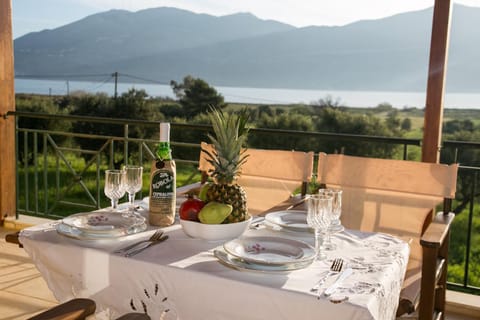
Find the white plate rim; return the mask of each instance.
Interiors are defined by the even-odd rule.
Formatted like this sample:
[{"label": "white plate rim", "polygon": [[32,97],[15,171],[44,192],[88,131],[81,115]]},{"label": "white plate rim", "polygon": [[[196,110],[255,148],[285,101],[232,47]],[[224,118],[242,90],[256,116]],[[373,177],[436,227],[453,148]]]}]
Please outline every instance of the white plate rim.
[{"label": "white plate rim", "polygon": [[[270,223],[279,226],[288,230],[298,231],[305,232],[310,232],[313,230],[308,225],[306,221],[306,211],[296,210],[281,210],[283,211],[279,211],[271,212],[265,215],[265,220]],[[277,218],[285,215],[301,215],[305,217],[305,226],[297,226],[299,225],[294,226],[284,223],[279,222]]]},{"label": "white plate rim", "polygon": [[312,264],[314,260],[298,262],[290,264],[284,265],[264,265],[260,264],[250,263],[230,254],[223,249],[218,248],[214,250],[214,255],[220,262],[228,267],[241,271],[255,272],[264,273],[286,273],[306,268]]},{"label": "white plate rim", "polygon": [[[284,266],[301,262],[313,260],[315,259],[315,250],[312,246],[305,242],[300,240],[285,238],[281,237],[267,236],[252,236],[248,237],[242,237],[234,239],[224,243],[223,246],[224,250],[229,254],[242,260],[249,263],[261,265],[280,266]],[[295,259],[290,259],[283,261],[267,261],[263,259],[258,259],[254,257],[250,256],[243,256],[235,252],[233,245],[237,244],[242,245],[240,242],[244,242],[244,241],[264,243],[268,241],[272,242],[283,243],[290,245],[303,251],[302,257]]]},{"label": "white plate rim", "polygon": [[109,234],[113,235],[118,234],[123,234],[127,230],[140,226],[145,223],[146,219],[143,217],[139,218],[135,217],[132,225],[128,226],[115,227],[113,224],[113,229],[101,230],[103,229],[88,228],[88,226],[83,227],[78,225],[74,224],[74,219],[80,217],[98,215],[112,216],[116,218],[120,217],[123,212],[114,211],[94,211],[90,212],[84,212],[73,214],[69,216],[62,219],[62,223],[67,226],[74,229],[86,234],[94,234],[105,235]]}]

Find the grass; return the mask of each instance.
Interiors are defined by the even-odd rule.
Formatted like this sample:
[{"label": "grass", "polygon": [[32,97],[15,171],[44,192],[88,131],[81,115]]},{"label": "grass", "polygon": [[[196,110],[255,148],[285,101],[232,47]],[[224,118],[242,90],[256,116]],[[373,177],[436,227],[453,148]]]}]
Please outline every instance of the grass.
[{"label": "grass", "polygon": [[[73,170],[69,169],[65,163],[59,162],[57,171],[57,159],[52,156],[48,156],[45,171],[43,158],[38,160],[37,167],[19,168],[18,175],[18,210],[33,215],[55,217],[63,217],[75,213],[92,210],[110,206],[110,200],[103,194],[104,178],[104,172],[108,167],[104,162],[98,169],[96,165],[89,167],[84,173],[85,159],[72,155],[67,155],[67,162]],[[192,164],[177,164],[177,186],[183,186],[200,180],[200,173]],[[136,199],[140,199],[149,195],[150,173],[151,163],[144,163],[143,186],[141,192],[136,194]],[[126,196],[121,201],[127,201],[128,197]]]}]

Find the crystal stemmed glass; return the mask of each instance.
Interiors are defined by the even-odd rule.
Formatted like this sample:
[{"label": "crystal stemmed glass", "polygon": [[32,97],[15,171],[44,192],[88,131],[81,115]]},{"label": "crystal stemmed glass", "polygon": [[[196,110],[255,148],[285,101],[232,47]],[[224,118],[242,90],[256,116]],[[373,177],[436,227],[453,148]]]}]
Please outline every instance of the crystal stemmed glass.
[{"label": "crystal stemmed glass", "polygon": [[332,205],[332,198],[330,195],[322,194],[318,194],[314,195],[310,195],[307,199],[307,222],[310,227],[314,229],[315,235],[315,246],[316,256],[317,260],[321,260],[327,258],[322,248],[322,244],[323,240],[321,236],[328,228],[330,221],[330,216]]},{"label": "crystal stemmed glass", "polygon": [[320,189],[319,194],[331,195],[332,199],[332,209],[330,215],[330,222],[329,226],[326,231],[326,238],[324,244],[324,248],[327,250],[334,250],[336,245],[332,243],[331,238],[331,234],[339,231],[341,227],[340,219],[342,202],[342,190],[335,188],[329,188],[327,189]]},{"label": "crystal stemmed glass", "polygon": [[133,214],[135,213],[135,207],[134,202],[135,198],[135,194],[140,191],[142,187],[143,167],[131,165],[127,165],[123,168],[125,172],[125,189],[128,194],[129,202],[129,212]]},{"label": "crystal stemmed glass", "polygon": [[116,210],[118,207],[118,200],[124,196],[125,194],[124,182],[125,172],[122,170],[105,170],[105,181],[104,192],[107,197],[111,200],[111,204],[112,210]]}]

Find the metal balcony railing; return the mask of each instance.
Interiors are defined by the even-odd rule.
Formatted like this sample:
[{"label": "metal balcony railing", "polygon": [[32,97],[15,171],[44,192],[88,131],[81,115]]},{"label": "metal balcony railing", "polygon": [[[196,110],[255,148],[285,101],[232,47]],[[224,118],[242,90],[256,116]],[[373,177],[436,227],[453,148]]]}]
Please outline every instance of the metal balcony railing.
[{"label": "metal balcony railing", "polygon": [[[44,114],[25,112],[9,112],[6,116],[16,116],[17,152],[17,213],[50,218],[59,218],[72,213],[109,206],[103,191],[103,173],[105,169],[132,163],[143,165],[145,175],[143,193],[148,192],[148,176],[151,162],[154,158],[158,134],[159,122],[148,121]],[[480,160],[480,143],[471,142],[443,141],[442,162],[449,163],[460,162],[457,196],[454,207],[457,217],[454,222],[451,238],[449,277],[449,288],[480,295],[480,269],[475,259],[480,253],[480,246],[477,235],[480,227],[479,182]],[[411,139],[343,134],[253,128],[250,132],[250,147],[310,151],[341,152],[353,155],[412,159],[420,154],[421,139]],[[206,141],[211,126],[171,123],[171,131],[173,156],[178,165],[178,186],[201,180],[197,168],[201,141]]]}]

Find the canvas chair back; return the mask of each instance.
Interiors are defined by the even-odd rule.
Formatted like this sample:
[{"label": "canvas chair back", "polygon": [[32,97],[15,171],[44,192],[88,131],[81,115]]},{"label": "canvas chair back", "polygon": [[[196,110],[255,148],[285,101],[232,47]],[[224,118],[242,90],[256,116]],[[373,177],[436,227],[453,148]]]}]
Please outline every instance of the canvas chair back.
[{"label": "canvas chair back", "polygon": [[414,255],[418,257],[422,255],[419,246],[419,239],[431,219],[434,208],[443,202],[444,198],[454,198],[455,194],[458,165],[448,165],[399,160],[358,157],[337,154],[327,155],[320,152],[317,170],[317,175],[320,181],[328,186],[343,188],[342,222],[346,227],[366,231],[372,231],[390,233],[408,239],[412,239]]},{"label": "canvas chair back", "polygon": [[341,223],[347,228],[365,231],[383,232],[397,236],[409,242],[411,247],[410,258],[402,294],[407,301],[414,301],[418,298],[420,284],[422,261],[422,248],[420,242],[420,238],[432,220],[435,207],[443,202],[445,198],[455,198],[458,164],[448,165],[399,160],[358,157],[336,154],[328,155],[320,152],[317,170],[317,176],[320,182],[325,184],[329,187],[338,187],[343,189]]},{"label": "canvas chair back", "polygon": [[[263,212],[288,199],[297,190],[306,192],[306,186],[312,176],[314,152],[308,152],[276,150],[253,149],[247,149],[246,152],[248,158],[246,162],[242,167],[242,171],[241,175],[237,181],[245,190],[247,194],[247,202],[250,214],[254,215]],[[208,162],[205,152],[200,152],[199,170],[208,173],[213,168]],[[201,147],[205,150],[213,151],[213,146],[209,144],[202,142]]]}]

